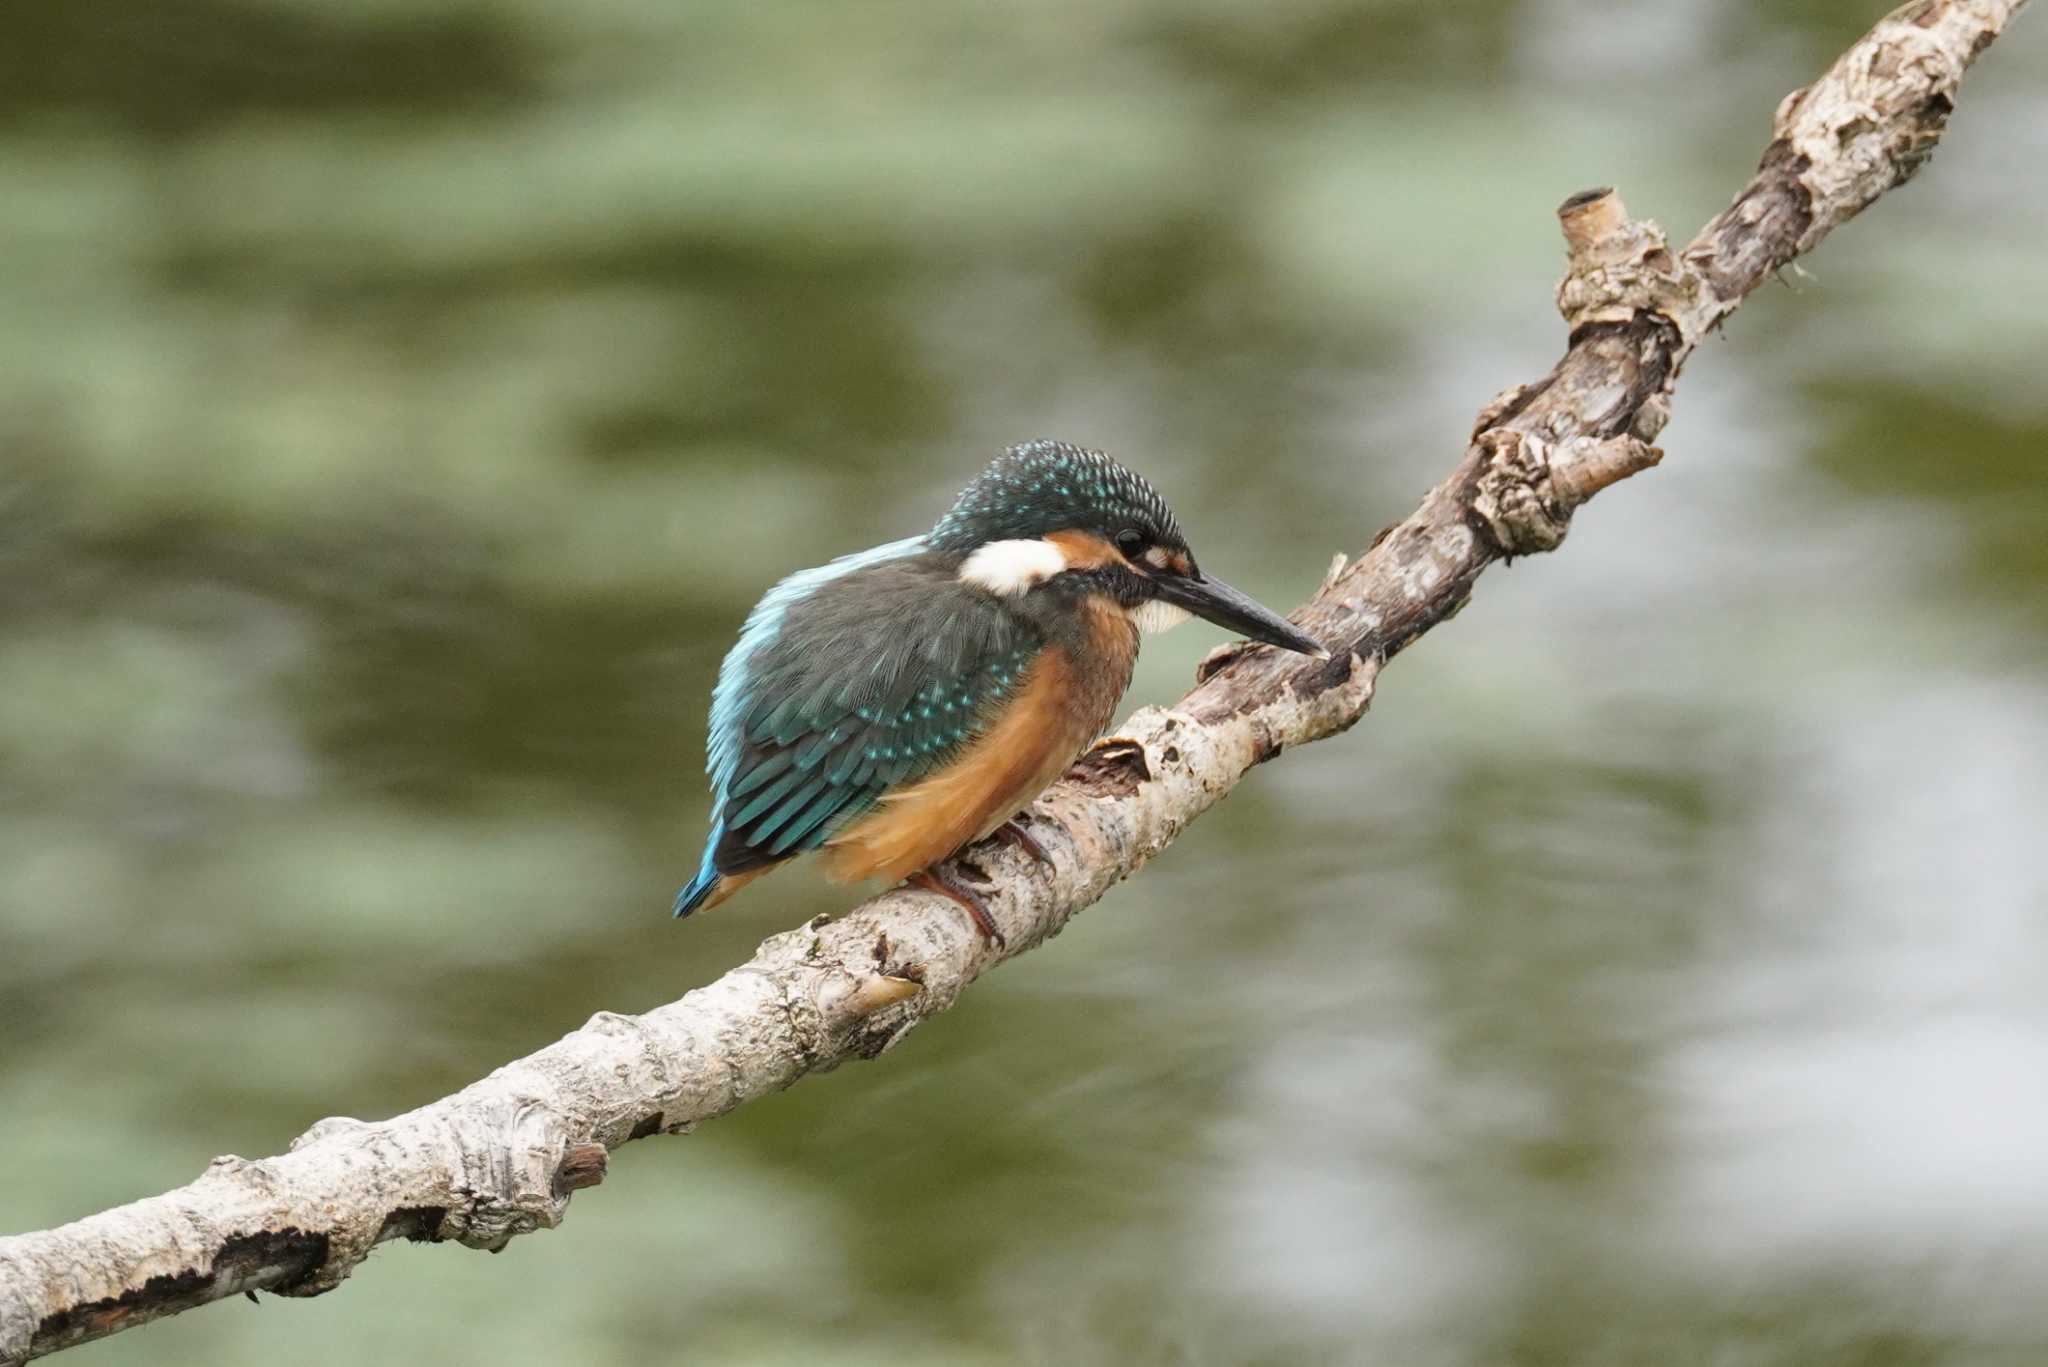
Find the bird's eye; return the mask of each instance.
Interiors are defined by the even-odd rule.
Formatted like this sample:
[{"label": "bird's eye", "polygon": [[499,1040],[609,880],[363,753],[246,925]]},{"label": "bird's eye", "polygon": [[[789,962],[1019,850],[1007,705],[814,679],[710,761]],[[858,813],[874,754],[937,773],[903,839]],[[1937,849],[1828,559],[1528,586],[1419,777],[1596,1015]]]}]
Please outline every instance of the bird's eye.
[{"label": "bird's eye", "polygon": [[1143,532],[1135,528],[1126,528],[1116,533],[1115,544],[1117,548],[1126,558],[1135,560],[1145,551],[1149,540]]}]

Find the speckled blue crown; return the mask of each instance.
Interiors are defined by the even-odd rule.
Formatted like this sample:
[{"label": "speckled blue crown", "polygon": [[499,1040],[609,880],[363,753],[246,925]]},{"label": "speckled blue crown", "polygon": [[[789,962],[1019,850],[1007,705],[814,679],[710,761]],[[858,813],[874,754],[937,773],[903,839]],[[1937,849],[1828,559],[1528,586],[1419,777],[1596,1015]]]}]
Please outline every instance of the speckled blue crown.
[{"label": "speckled blue crown", "polygon": [[931,533],[929,542],[938,549],[967,550],[990,541],[1037,537],[1061,530],[1087,527],[1111,536],[1120,526],[1137,525],[1155,539],[1178,545],[1183,539],[1174,514],[1148,482],[1103,453],[1052,440],[1038,440],[1009,448],[966,488]]}]

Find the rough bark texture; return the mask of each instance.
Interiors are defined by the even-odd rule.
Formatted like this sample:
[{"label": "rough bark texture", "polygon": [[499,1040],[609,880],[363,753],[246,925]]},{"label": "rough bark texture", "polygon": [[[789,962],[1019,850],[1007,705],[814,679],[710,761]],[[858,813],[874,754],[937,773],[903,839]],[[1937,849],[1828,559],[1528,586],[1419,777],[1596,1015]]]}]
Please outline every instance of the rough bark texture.
[{"label": "rough bark texture", "polygon": [[1879,23],[1814,84],[1783,101],[1758,172],[1728,208],[1678,253],[1653,223],[1631,220],[1611,189],[1574,196],[1560,210],[1569,256],[1557,301],[1570,329],[1570,348],[1547,377],[1500,395],[1481,413],[1459,464],[1411,516],[1383,531],[1355,563],[1340,557],[1296,619],[1338,650],[1327,664],[1259,647],[1230,647],[1206,660],[1197,687],[1174,706],[1141,710],[1039,800],[1032,832],[1054,860],[1050,868],[1003,844],[982,845],[960,862],[960,875],[985,883],[1008,949],[992,950],[951,901],[904,889],[765,942],[751,961],[674,1003],[637,1017],[600,1013],[578,1031],[452,1096],[382,1123],[322,1120],[277,1158],[218,1158],[193,1184],[49,1231],[0,1239],[0,1364],[14,1364],[248,1289],[307,1296],[334,1289],[379,1241],[400,1237],[490,1249],[563,1219],[571,1191],[603,1180],[607,1150],[652,1133],[678,1133],[849,1058],[874,1058],[1002,959],[1029,951],[1162,849],[1260,762],[1348,728],[1364,714],[1385,661],[1464,604],[1478,576],[1493,560],[1556,549],[1575,509],[1602,488],[1656,463],[1670,392],[1686,356],[1758,285],[1921,166],[1942,132],[1964,70],[1999,34],[2025,0],[1916,0]]}]

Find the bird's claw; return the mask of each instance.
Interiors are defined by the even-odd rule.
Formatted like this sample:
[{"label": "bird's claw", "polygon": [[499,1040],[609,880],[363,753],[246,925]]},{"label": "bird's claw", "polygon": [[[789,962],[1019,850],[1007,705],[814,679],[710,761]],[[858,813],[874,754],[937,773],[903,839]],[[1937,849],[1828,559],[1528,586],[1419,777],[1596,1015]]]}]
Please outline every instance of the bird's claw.
[{"label": "bird's claw", "polygon": [[1007,940],[990,915],[985,904],[979,895],[958,885],[934,869],[927,869],[911,876],[910,883],[948,898],[968,912],[984,941],[999,950],[1006,949]]},{"label": "bird's claw", "polygon": [[991,835],[1023,851],[1048,868],[1053,867],[1053,860],[1041,844],[1024,826],[1025,814],[1021,813],[998,827]]}]

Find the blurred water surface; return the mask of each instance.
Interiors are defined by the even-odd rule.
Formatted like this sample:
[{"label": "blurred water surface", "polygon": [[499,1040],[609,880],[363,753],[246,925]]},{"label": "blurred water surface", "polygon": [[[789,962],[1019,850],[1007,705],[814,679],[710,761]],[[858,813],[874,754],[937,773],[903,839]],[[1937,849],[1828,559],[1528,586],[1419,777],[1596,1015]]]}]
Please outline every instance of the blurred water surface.
[{"label": "blurred water surface", "polygon": [[[756,593],[786,570],[922,528],[1001,444],[1050,434],[1117,451],[1164,487],[1208,563],[1272,603],[1293,603],[1447,469],[1477,405],[1555,357],[1556,202],[1601,181],[1683,234],[1714,212],[1753,165],[1772,107],[1876,17],[1848,0],[1411,0],[686,4],[665,0],[62,0],[0,17],[0,1168],[0,1230],[32,1229],[191,1179],[215,1153],[273,1153],[320,1115],[386,1116],[442,1094],[606,1010],[663,1002],[845,896],[792,873],[685,927],[665,916],[702,833],[701,716],[716,663]],[[563,1227],[494,1258],[392,1247],[324,1301],[220,1306],[78,1352],[80,1364],[381,1360],[755,1363],[2018,1364],[2048,1359],[2048,500],[2044,490],[2048,40],[2030,15],[1986,58],[1931,168],[1746,310],[1685,377],[1663,467],[1590,508],[1563,553],[1489,575],[1472,606],[1393,669],[1367,725],[1261,771],[1160,863],[900,1047],[683,1138],[631,1145]],[[1174,697],[1216,634],[1194,626],[1148,648],[1133,701]]]}]

